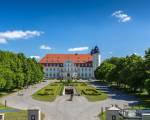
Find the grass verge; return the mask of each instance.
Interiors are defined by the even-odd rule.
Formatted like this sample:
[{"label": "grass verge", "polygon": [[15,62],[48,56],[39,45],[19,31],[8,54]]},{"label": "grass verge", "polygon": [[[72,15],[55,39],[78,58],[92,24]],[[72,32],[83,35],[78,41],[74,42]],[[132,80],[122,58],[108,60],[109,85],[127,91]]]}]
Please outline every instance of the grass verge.
[{"label": "grass verge", "polygon": [[59,95],[60,95],[62,91],[63,84],[59,82],[54,82],[56,83],[52,83],[41,89],[32,95],[32,98],[40,101],[47,101],[51,102],[55,100],[58,94]]},{"label": "grass verge", "polygon": [[100,120],[106,120],[106,112],[102,112],[104,113],[99,114]]},{"label": "grass verge", "polygon": [[140,101],[139,104],[138,104],[132,107],[135,109],[150,109],[150,97],[147,92],[142,92],[144,93],[136,94],[136,96],[139,100]]},{"label": "grass verge", "polygon": [[[27,111],[25,110],[21,110],[17,112],[7,112],[3,113],[5,114],[5,120],[28,120]],[[5,111],[10,110],[16,110],[14,108],[8,107],[3,106],[5,105],[0,104],[0,110],[7,110]],[[41,120],[44,120],[45,116],[42,112],[41,115]]]},{"label": "grass verge", "polygon": [[116,87],[118,86],[112,85],[110,87],[115,90],[117,90],[128,94],[132,96],[135,96],[139,101],[139,103],[131,106],[133,110],[134,109],[150,109],[150,97],[146,91],[140,92],[142,93],[138,92],[135,92],[135,93],[128,90],[129,89],[121,88]]},{"label": "grass verge", "polygon": [[107,99],[108,95],[107,97],[107,94],[100,90],[95,88],[96,87],[93,87],[86,83],[74,83],[74,85],[76,89],[77,93],[79,93],[81,95],[85,96],[88,100],[89,101],[94,102],[95,101],[99,101]]},{"label": "grass verge", "polygon": [[[23,110],[22,111],[16,112],[12,112],[8,113],[10,112],[6,113],[5,114],[5,120],[28,120],[27,111]],[[44,114],[41,114],[41,120],[44,120],[44,116],[45,118]]]}]

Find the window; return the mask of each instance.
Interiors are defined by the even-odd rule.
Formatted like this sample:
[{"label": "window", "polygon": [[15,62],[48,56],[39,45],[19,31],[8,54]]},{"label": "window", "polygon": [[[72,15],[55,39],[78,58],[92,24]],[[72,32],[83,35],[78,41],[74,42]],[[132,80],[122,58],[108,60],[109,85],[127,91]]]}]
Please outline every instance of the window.
[{"label": "window", "polygon": [[35,117],[35,115],[31,115],[31,120],[36,120]]},{"label": "window", "polygon": [[89,77],[91,77],[91,74],[89,72]]},{"label": "window", "polygon": [[112,120],[116,120],[116,116],[114,115],[112,115]]},{"label": "window", "polygon": [[82,74],[82,78],[84,76],[83,72]]}]

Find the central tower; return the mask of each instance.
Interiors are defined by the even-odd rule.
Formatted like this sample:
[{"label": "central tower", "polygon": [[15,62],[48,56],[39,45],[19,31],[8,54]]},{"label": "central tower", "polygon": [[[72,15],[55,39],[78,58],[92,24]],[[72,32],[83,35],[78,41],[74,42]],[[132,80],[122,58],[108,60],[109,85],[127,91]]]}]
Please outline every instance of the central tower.
[{"label": "central tower", "polygon": [[91,55],[93,56],[93,70],[94,72],[99,65],[100,65],[101,61],[100,51],[98,47],[99,46],[95,46],[91,51]]}]

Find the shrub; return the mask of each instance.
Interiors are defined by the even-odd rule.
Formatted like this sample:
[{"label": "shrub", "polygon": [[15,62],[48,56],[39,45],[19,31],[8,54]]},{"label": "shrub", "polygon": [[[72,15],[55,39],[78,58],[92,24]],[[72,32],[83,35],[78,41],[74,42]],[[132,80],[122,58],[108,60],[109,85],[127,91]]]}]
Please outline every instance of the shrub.
[{"label": "shrub", "polygon": [[93,95],[98,96],[96,95],[101,95],[101,93],[96,90],[92,89],[84,89],[86,90],[82,90],[81,93],[81,94],[88,95]]},{"label": "shrub", "polygon": [[45,91],[53,91],[53,89],[45,89]]},{"label": "shrub", "polygon": [[86,83],[82,83],[81,86],[87,86],[87,84]]}]

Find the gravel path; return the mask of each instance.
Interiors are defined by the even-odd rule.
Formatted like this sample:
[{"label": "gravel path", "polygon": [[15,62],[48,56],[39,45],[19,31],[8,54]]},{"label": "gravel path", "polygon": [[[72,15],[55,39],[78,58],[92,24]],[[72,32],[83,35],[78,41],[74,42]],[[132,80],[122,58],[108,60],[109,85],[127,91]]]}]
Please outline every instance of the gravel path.
[{"label": "gravel path", "polygon": [[79,96],[75,96],[73,97],[73,101],[70,101],[68,100],[70,96],[65,95],[65,96],[58,96],[54,102],[44,102],[33,100],[31,96],[33,93],[47,85],[52,82],[55,82],[53,81],[46,81],[48,82],[44,82],[29,88],[25,90],[23,90],[24,95],[19,97],[17,93],[14,93],[1,99],[0,100],[3,104],[6,99],[7,101],[7,105],[16,108],[21,109],[36,108],[40,108],[43,113],[45,113],[46,117],[46,119],[44,120],[99,120],[98,115],[100,113],[101,109],[101,107],[108,107],[112,105],[110,104],[116,104],[120,106],[121,107],[123,107],[124,103],[126,105],[130,105],[136,102],[135,98],[129,96],[125,94],[123,94],[119,92],[110,90],[107,86],[94,84],[93,85],[98,88],[102,89],[106,92],[108,93],[109,97],[107,100],[96,102],[88,102],[85,97]]}]

